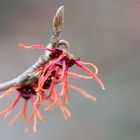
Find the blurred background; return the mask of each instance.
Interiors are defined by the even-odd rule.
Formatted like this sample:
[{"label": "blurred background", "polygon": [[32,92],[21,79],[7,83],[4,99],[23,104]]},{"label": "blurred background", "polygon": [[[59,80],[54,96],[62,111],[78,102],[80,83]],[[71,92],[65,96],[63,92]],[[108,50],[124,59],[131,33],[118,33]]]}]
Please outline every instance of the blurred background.
[{"label": "blurred background", "polygon": [[[89,61],[97,65],[99,69],[99,75],[104,82],[106,90],[102,91],[95,81],[87,81],[77,80],[69,81],[74,84],[85,89],[89,93],[97,97],[97,101],[95,104],[76,93],[70,90],[69,92],[70,104],[68,107],[72,114],[72,116],[66,122],[64,119],[59,109],[57,108],[53,111],[51,111],[43,114],[47,117],[47,123],[43,124],[39,121],[38,132],[34,134],[30,128],[29,134],[24,134],[24,124],[22,119],[14,124],[13,126],[8,128],[7,123],[20,109],[20,104],[16,108],[12,114],[6,120],[0,119],[0,125],[1,139],[10,140],[58,140],[123,140],[131,140],[140,139],[140,58],[140,0],[58,0],[0,0],[0,81],[1,83],[16,77],[33,64],[43,51],[39,50],[28,50],[19,48],[18,45],[21,41],[28,45],[35,44],[40,44],[45,45],[47,44],[52,33],[52,19],[58,7],[63,4],[65,7],[65,21],[63,31],[63,38],[69,41],[71,45],[71,50],[76,57],[80,57],[84,61]],[[1,100],[0,109],[9,106],[12,100],[12,96]]]}]

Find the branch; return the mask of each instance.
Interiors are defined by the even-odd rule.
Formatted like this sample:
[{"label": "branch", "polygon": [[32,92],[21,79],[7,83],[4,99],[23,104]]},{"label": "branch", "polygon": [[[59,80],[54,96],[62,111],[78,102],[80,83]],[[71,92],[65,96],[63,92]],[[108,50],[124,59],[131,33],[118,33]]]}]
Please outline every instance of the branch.
[{"label": "branch", "polygon": [[[0,84],[0,92],[4,91],[8,89],[13,86],[16,87],[24,85],[26,81],[28,81],[29,77],[31,80],[31,77],[28,75],[33,72],[43,65],[49,62],[50,61],[50,57],[49,56],[50,52],[45,51],[45,53],[41,56],[39,58],[32,66],[23,73],[14,79],[4,83]],[[55,49],[60,46],[59,42],[61,38],[62,26],[63,26],[64,16],[64,6],[61,6],[57,11],[53,19],[53,34],[50,40],[50,42],[46,47],[48,48]],[[32,82],[37,78],[32,78],[32,80],[29,81]],[[29,82],[28,83],[29,85]]]}]

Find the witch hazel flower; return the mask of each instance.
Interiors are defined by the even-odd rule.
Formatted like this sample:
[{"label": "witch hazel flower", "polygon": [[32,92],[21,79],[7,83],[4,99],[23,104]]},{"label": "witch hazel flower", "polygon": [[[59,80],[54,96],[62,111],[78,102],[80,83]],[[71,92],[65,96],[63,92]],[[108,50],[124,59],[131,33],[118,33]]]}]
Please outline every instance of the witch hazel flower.
[{"label": "witch hazel flower", "polygon": [[[16,91],[17,93],[18,94],[9,107],[4,110],[0,112],[0,116],[1,115],[6,119],[14,109],[15,107],[22,98],[24,101],[23,106],[21,110],[8,124],[8,126],[9,126],[13,125],[16,121],[23,117],[23,118],[25,122],[26,127],[25,128],[25,132],[28,132],[29,125],[32,120],[34,120],[33,129],[35,133],[37,129],[37,116],[42,122],[46,122],[46,120],[41,114],[39,110],[39,105],[37,106],[34,105],[35,95],[36,97],[36,90],[35,92],[36,87],[35,86],[37,85],[26,85],[28,86],[20,87],[12,87],[4,92],[0,97],[1,98],[6,97],[4,96],[9,96],[15,93]],[[29,103],[30,100],[31,103],[32,113],[29,118],[28,116],[27,113],[27,107]]]},{"label": "witch hazel flower", "polygon": [[[65,107],[69,102],[68,95],[69,97],[69,89],[72,89],[79,93],[83,96],[93,101],[96,101],[96,97],[88,93],[83,89],[79,87],[75,86],[75,84],[69,84],[69,78],[73,78],[91,80],[95,80],[98,84],[103,90],[105,89],[104,84],[98,76],[98,68],[93,64],[89,62],[84,62],[79,59],[75,58],[73,54],[70,53],[70,46],[68,42],[64,40],[61,40],[61,33],[63,24],[64,16],[64,6],[61,6],[57,11],[54,17],[53,22],[53,34],[50,40],[50,44],[46,47],[41,45],[34,45],[28,46],[21,43],[19,46],[23,48],[30,49],[41,49],[45,51],[45,53],[39,57],[39,59],[28,69],[23,73],[16,78],[10,81],[0,84],[0,92],[4,92],[0,95],[0,99],[1,98],[15,94],[17,94],[16,98],[13,101],[9,107],[4,110],[0,112],[0,115],[6,118],[10,115],[20,100],[24,100],[23,105],[19,113],[9,122],[9,127],[13,124],[18,120],[23,117],[25,124],[25,132],[27,132],[30,124],[33,120],[33,131],[35,132],[37,131],[38,119],[43,122],[46,122],[46,118],[41,114],[40,106],[43,106],[46,112],[52,110],[56,107],[59,107],[65,119],[68,119],[71,115],[70,111]],[[69,69],[75,65],[79,70],[85,71],[86,75],[82,75],[78,73],[72,72]],[[27,110],[30,106],[32,113],[28,116]],[[60,86],[60,90],[58,90],[57,86]]]},{"label": "witch hazel flower", "polygon": [[[36,76],[37,74],[38,76],[35,82],[31,84],[28,84],[22,87],[23,86],[17,87],[12,87],[5,91],[0,97],[1,98],[11,95],[15,92],[19,92],[17,96],[12,103],[8,108],[0,112],[0,116],[1,115],[5,118],[7,118],[13,110],[18,103],[21,98],[24,99],[24,103],[22,108],[20,112],[9,122],[9,127],[13,124],[19,119],[23,117],[25,122],[26,127],[25,130],[27,133],[30,124],[32,120],[34,121],[33,128],[34,132],[36,132],[37,128],[38,120],[37,122],[38,117],[42,122],[46,122],[46,118],[42,116],[39,109],[40,105],[44,105],[44,110],[47,111],[51,110],[55,107],[58,106],[60,109],[65,119],[68,119],[71,115],[70,111],[64,105],[69,103],[68,96],[68,89],[70,88],[78,92],[85,97],[93,101],[96,101],[96,97],[87,93],[87,92],[80,88],[74,85],[70,85],[68,82],[68,79],[71,78],[87,79],[91,80],[92,79],[96,81],[103,90],[105,89],[103,83],[97,75],[98,75],[98,68],[93,64],[89,62],[84,62],[79,59],[75,59],[75,58],[69,51],[69,47],[67,42],[63,40],[63,47],[65,48],[50,49],[40,45],[37,45],[27,46],[23,44],[20,44],[20,48],[21,47],[29,49],[43,49],[50,52],[50,61],[47,63],[41,66],[32,73],[29,74],[31,78]],[[88,75],[81,75],[77,73],[71,72],[69,70],[70,68],[74,66],[74,65],[85,72]],[[30,117],[27,116],[27,106],[30,100],[31,103],[32,113]],[[61,86],[61,90],[60,92],[56,89],[56,85],[60,85]],[[91,67],[94,71],[91,70],[87,67]]]},{"label": "witch hazel flower", "polygon": [[[103,83],[97,75],[98,73],[98,68],[93,64],[89,62],[84,62],[79,59],[75,59],[75,57],[70,53],[68,47],[69,49],[68,43],[67,41],[63,41],[63,50],[62,48],[58,48],[54,50],[46,50],[51,52],[49,56],[51,61],[35,71],[33,74],[40,73],[38,79],[38,86],[36,90],[37,94],[37,99],[35,102],[36,106],[37,105],[43,102],[45,98],[46,102],[52,102],[52,104],[51,105],[47,104],[47,107],[44,109],[47,111],[52,109],[56,106],[59,106],[62,111],[65,118],[66,120],[69,115],[70,117],[70,112],[63,106],[63,110],[61,104],[60,103],[64,102],[64,104],[68,104],[69,103],[68,96],[68,89],[70,88],[78,92],[85,97],[93,101],[96,101],[96,97],[89,94],[87,92],[80,88],[74,85],[70,85],[68,82],[68,78],[72,78],[87,79],[94,79],[104,91],[105,88]],[[84,71],[87,75],[81,75],[77,73],[71,72],[68,70],[74,65],[78,67],[79,69]],[[43,46],[39,45],[25,46],[27,45],[21,44],[19,45],[24,48],[37,49],[35,48],[41,49],[45,49]],[[49,91],[49,96],[47,97],[41,92],[45,90],[46,89],[50,90]],[[62,91],[58,92],[55,86],[58,84],[61,86],[61,90]],[[94,71],[91,70],[87,67],[91,67]],[[62,42],[60,46],[62,46]],[[62,100],[63,97],[63,101]]]}]

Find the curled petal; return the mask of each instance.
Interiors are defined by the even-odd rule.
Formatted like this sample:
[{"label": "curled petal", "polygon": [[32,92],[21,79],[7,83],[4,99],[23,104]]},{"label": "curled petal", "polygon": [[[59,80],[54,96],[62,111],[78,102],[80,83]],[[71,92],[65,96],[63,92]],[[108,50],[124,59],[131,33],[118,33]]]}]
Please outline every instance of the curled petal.
[{"label": "curled petal", "polygon": [[38,122],[37,121],[37,117],[34,111],[34,118],[33,131],[36,132],[37,132],[37,128]]},{"label": "curled petal", "polygon": [[68,109],[64,106],[60,98],[59,97],[58,104],[59,105],[61,112],[62,110],[63,115],[66,121],[71,115],[71,114]]},{"label": "curled petal", "polygon": [[64,79],[65,77],[67,68],[66,67],[65,61],[62,61],[62,73],[60,77],[59,76],[59,81]]},{"label": "curled petal", "polygon": [[[57,103],[61,111],[62,112],[65,119],[66,121],[71,115],[71,114],[67,108],[63,105],[63,102],[62,102],[60,97],[58,95],[58,102]],[[57,92],[57,90],[55,91]],[[57,94],[58,94],[59,93],[57,93]]]},{"label": "curled petal", "polygon": [[19,94],[8,108],[1,112],[0,111],[0,115],[4,115],[5,118],[9,115],[18,102],[21,97],[21,95]]},{"label": "curled petal", "polygon": [[17,90],[17,87],[12,87],[7,90],[1,95],[0,94],[0,98],[3,98],[5,96],[9,96],[10,95]]},{"label": "curled petal", "polygon": [[79,63],[90,66],[91,67],[94,69],[95,69],[95,74],[98,74],[98,70],[97,66],[89,62],[78,61]]},{"label": "curled petal", "polygon": [[[24,116],[26,111],[27,105],[27,100],[25,100],[23,107],[20,113],[13,118],[8,124],[8,126],[9,126],[13,125],[16,121],[22,117],[23,114]],[[25,120],[25,123],[27,123],[27,117]]]},{"label": "curled petal", "polygon": [[63,95],[64,101],[67,105],[69,103],[68,98],[68,82],[66,76],[65,79],[63,81],[62,85],[62,89],[60,95]]},{"label": "curled petal", "polygon": [[62,82],[62,87],[60,95],[63,95],[64,99],[64,102],[67,103],[68,103],[68,87],[67,74],[68,71],[64,60],[62,63],[62,73],[60,77],[60,79]]},{"label": "curled petal", "polygon": [[45,47],[41,45],[37,45],[39,44],[35,45],[27,46],[22,43],[21,44],[20,42],[19,47],[29,49],[42,49],[46,51],[55,52],[57,52],[55,50],[48,48]]},{"label": "curled petal", "polygon": [[39,108],[39,105],[34,103],[34,101],[33,96],[31,97],[32,103],[32,107],[35,115],[37,115],[42,122],[46,122],[46,120],[41,114],[38,108]]},{"label": "curled petal", "polygon": [[86,67],[82,65],[77,61],[75,61],[75,64],[87,73],[91,76],[94,78],[92,79],[95,79],[99,84],[104,91],[105,89],[103,82],[96,76],[98,75],[96,75],[90,70]]},{"label": "curled petal", "polygon": [[85,79],[92,79],[92,76],[88,76],[82,75],[76,73],[70,72],[68,72],[68,77],[80,78]]},{"label": "curled petal", "polygon": [[87,98],[93,100],[91,101],[96,101],[96,97],[88,94],[89,93],[87,93],[82,89],[76,86],[72,85],[68,85],[68,87],[76,91],[77,91],[82,95]]},{"label": "curled petal", "polygon": [[[25,128],[25,132],[28,132],[28,129],[29,129],[29,125],[34,118],[35,114],[34,111],[33,111],[32,115],[30,116],[30,118],[28,118],[27,123]],[[35,133],[36,131],[34,131],[34,128],[33,128],[33,130]],[[36,121],[38,121],[36,120]],[[35,127],[33,126],[33,127]],[[38,130],[36,129],[36,130]],[[34,122],[35,123],[35,122]],[[37,128],[37,127],[36,127]]]},{"label": "curled petal", "polygon": [[[53,103],[46,108],[45,107],[45,111],[47,111],[53,108],[54,108],[57,103],[58,97],[58,95],[54,87],[53,87],[52,91],[50,91],[53,96]],[[51,95],[51,97],[52,97],[52,96]]]}]

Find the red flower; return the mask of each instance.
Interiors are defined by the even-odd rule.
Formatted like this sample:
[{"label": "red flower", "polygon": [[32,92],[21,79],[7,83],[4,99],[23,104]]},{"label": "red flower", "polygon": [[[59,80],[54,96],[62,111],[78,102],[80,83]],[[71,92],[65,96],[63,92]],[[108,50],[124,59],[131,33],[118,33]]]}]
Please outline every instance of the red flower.
[{"label": "red flower", "polygon": [[[37,115],[43,123],[44,121],[45,123],[45,118],[41,115],[39,109],[39,105],[37,106],[34,105],[34,99],[36,94],[35,87],[33,86],[25,86],[23,87],[13,87],[4,92],[0,97],[1,98],[5,96],[8,96],[17,91],[18,93],[17,97],[14,100],[10,106],[3,111],[1,112],[0,113],[4,118],[7,118],[22,97],[24,99],[24,103],[22,108],[20,112],[10,121],[8,125],[10,126],[23,116],[26,126],[25,132],[26,131],[27,133],[29,125],[32,120],[34,120],[33,130],[36,131],[37,125]],[[31,101],[31,105],[33,113],[32,114],[30,117],[27,117],[27,107],[29,100]]]},{"label": "red flower", "polygon": [[[43,91],[46,89],[50,90],[49,91],[49,95],[50,96],[46,97],[45,96],[46,102],[51,101],[52,103],[52,105],[48,105],[45,109],[45,110],[49,110],[53,108],[58,105],[59,105],[60,108],[61,106],[57,103],[59,102],[60,103],[61,99],[62,96],[64,100],[64,103],[68,104],[68,88],[70,88],[79,92],[84,96],[89,99],[96,101],[96,97],[88,94],[82,89],[73,85],[69,85],[68,82],[68,78],[74,77],[75,78],[89,79],[93,79],[97,81],[97,82],[101,87],[104,91],[105,88],[102,82],[97,76],[98,72],[98,68],[94,65],[91,63],[87,62],[83,62],[74,58],[74,56],[64,49],[60,49],[50,50],[49,48],[49,51],[51,51],[50,55],[51,61],[43,66],[39,69],[32,74],[34,74],[39,72],[40,74],[38,78],[38,87],[36,90],[38,99],[37,97],[37,99],[35,103],[36,105],[41,103],[44,99],[43,99],[45,95],[42,95],[42,91]],[[69,72],[69,68],[73,66],[74,65],[75,65],[82,70],[88,74],[88,76],[84,75],[76,74],[78,73]],[[22,44],[22,47],[27,48],[41,48],[45,49],[46,48],[39,45],[26,46]],[[61,91],[60,93],[56,90],[55,85],[57,84],[61,84]],[[86,67],[86,65],[94,69],[94,71],[93,73],[90,69]],[[63,111],[64,115],[65,117],[66,115]]]},{"label": "red flower", "polygon": [[[73,78],[91,79],[96,80],[103,90],[105,89],[103,84],[101,80],[97,77],[98,72],[98,68],[94,65],[91,63],[87,62],[83,62],[79,59],[75,59],[73,55],[69,53],[69,51],[64,48],[65,49],[57,49],[53,50],[40,45],[25,46],[24,44],[20,44],[21,47],[35,49],[43,49],[50,52],[49,56],[50,58],[50,62],[46,64],[45,64],[29,75],[32,77],[37,74],[39,75],[37,79],[34,83],[20,87],[13,87],[9,89],[0,96],[0,98],[10,95],[15,91],[19,92],[18,93],[17,97],[15,99],[9,107],[0,113],[2,115],[3,115],[5,119],[12,111],[18,102],[21,98],[24,99],[24,104],[19,114],[14,117],[9,123],[9,125],[11,125],[16,121],[23,116],[26,125],[26,129],[24,130],[28,131],[28,128],[31,121],[34,120],[33,129],[35,132],[37,128],[37,117],[43,122],[47,121],[46,120],[41,114],[39,110],[40,105],[44,105],[45,107],[45,111],[47,111],[51,110],[56,106],[58,106],[63,114],[65,119],[66,119],[71,115],[69,111],[64,105],[69,103],[68,98],[68,89],[70,88],[78,92],[85,97],[93,101],[96,101],[96,97],[89,94],[85,91],[77,86],[68,84],[68,78],[74,77]],[[86,73],[88,75],[82,75],[72,72],[68,71],[71,66],[75,65]],[[33,112],[31,116],[27,118],[27,105],[30,100],[31,102],[32,112]],[[58,84],[61,86],[61,90],[59,93],[55,86]],[[88,67],[90,67],[95,70],[94,71],[93,73]],[[61,98],[63,98],[63,102]]]}]

